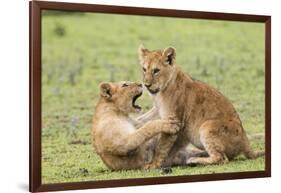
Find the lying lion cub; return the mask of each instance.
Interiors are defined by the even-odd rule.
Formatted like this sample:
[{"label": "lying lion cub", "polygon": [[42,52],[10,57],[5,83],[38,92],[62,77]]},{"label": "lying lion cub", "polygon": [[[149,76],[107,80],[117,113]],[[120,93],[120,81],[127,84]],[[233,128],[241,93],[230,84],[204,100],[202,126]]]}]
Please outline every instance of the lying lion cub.
[{"label": "lying lion cub", "polygon": [[[92,139],[94,145],[97,153],[108,167],[113,170],[130,169],[143,168],[153,154],[154,148],[150,148],[152,142],[148,140],[162,132],[166,133],[166,135],[175,134],[179,128],[173,121],[167,120],[157,120],[146,122],[144,117],[137,120],[134,120],[129,117],[129,113],[140,111],[141,107],[135,104],[137,98],[142,95],[142,84],[124,82],[117,83],[102,83],[100,86],[100,97],[96,107],[95,113],[93,118]],[[141,127],[137,129],[140,125]]]},{"label": "lying lion cub", "polygon": [[203,82],[195,80],[188,76],[179,68],[175,64],[176,53],[175,49],[171,47],[161,50],[150,51],[141,46],[139,47],[139,56],[143,69],[143,82],[147,89],[154,99],[155,105],[154,111],[147,116],[154,116],[158,113],[162,120],[177,120],[179,125],[181,125],[180,131],[175,135],[171,135],[161,134],[161,138],[157,147],[155,158],[152,163],[147,167],[156,168],[162,165],[168,166],[171,165],[171,158],[182,148],[190,143],[203,150],[207,150],[208,157],[193,157],[188,160],[186,164],[193,165],[202,164],[202,165],[223,163],[225,161],[230,160],[242,152],[248,158],[255,158],[264,154],[264,152],[255,152],[250,148],[249,141],[238,114],[229,100],[216,89]]}]

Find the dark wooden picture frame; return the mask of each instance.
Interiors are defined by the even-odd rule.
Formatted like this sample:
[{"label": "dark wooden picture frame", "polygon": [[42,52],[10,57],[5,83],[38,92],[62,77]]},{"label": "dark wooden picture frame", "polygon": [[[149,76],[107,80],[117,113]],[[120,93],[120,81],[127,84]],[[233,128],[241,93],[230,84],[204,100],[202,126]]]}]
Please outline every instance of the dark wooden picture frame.
[{"label": "dark wooden picture frame", "polygon": [[[176,183],[233,179],[271,177],[271,17],[263,15],[249,15],[243,14],[221,13],[177,10],[131,7],[113,6],[86,4],[38,1],[29,1],[30,19],[30,78],[30,145],[29,149],[30,155],[30,172],[29,176],[30,186],[29,190],[33,192],[42,191],[70,190],[79,189],[129,186],[142,185],[159,184]],[[234,173],[212,174],[197,175],[187,176],[142,178],[118,180],[94,181],[66,183],[54,184],[42,184],[41,181],[41,109],[41,23],[41,14],[42,10],[57,10],[70,11],[89,12],[102,13],[123,14],[134,15],[157,16],[163,16],[183,18],[191,18],[217,20],[239,21],[256,22],[265,23],[265,112],[265,171],[239,172]]]}]

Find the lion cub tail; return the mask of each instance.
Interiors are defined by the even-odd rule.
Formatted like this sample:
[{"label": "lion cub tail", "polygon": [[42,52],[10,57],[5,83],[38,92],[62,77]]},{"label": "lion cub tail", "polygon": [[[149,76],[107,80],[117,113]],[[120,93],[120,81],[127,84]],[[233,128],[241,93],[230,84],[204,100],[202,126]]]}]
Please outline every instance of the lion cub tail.
[{"label": "lion cub tail", "polygon": [[263,151],[255,151],[251,149],[249,142],[249,140],[262,139],[264,139],[264,134],[262,133],[257,133],[259,134],[255,134],[249,135],[246,137],[249,139],[245,141],[247,141],[245,145],[245,149],[244,154],[248,159],[254,159],[265,155],[265,152]]},{"label": "lion cub tail", "polygon": [[265,137],[264,133],[254,133],[246,136],[249,138],[247,139],[252,140],[261,140],[265,138]]},{"label": "lion cub tail", "polygon": [[252,151],[248,151],[244,153],[247,158],[250,159],[254,159],[265,155],[265,152],[263,151],[256,151],[250,150]]}]

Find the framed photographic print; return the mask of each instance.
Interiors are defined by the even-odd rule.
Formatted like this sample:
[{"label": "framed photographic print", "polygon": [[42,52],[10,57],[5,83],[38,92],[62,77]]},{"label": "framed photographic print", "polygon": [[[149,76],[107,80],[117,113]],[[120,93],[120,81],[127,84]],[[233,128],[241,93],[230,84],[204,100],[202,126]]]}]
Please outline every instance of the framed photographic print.
[{"label": "framed photographic print", "polygon": [[271,16],[255,15],[132,7],[38,1],[30,1],[30,191],[49,191],[159,184],[219,180],[267,177],[271,177]]}]

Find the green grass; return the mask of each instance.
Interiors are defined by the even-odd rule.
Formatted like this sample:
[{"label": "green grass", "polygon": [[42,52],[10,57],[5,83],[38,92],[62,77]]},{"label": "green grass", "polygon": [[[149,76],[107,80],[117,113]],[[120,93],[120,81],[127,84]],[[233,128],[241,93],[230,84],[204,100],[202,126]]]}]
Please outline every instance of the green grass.
[{"label": "green grass", "polygon": [[[42,30],[42,145],[42,183],[52,183],[112,179],[134,178],[160,176],[159,170],[152,170],[148,171],[140,170],[113,172],[107,169],[95,152],[91,144],[90,133],[93,113],[98,94],[98,86],[101,81],[117,81],[122,80],[141,81],[141,67],[138,63],[137,48],[142,42],[148,49],[157,49],[172,46],[177,49],[177,63],[186,73],[191,74],[194,78],[204,81],[217,88],[232,101],[239,113],[244,126],[248,133],[264,133],[264,25],[259,23],[233,22],[155,17],[147,17],[100,14],[54,14],[50,11],[43,15]],[[175,167],[172,175],[184,175],[264,170],[264,158],[253,160],[245,160],[241,157],[224,165],[191,168],[187,167]],[[139,101],[145,111],[151,107],[151,100],[146,93]],[[252,141],[252,146],[256,149],[264,149],[264,140]]]}]

